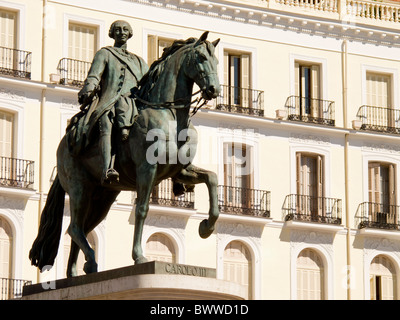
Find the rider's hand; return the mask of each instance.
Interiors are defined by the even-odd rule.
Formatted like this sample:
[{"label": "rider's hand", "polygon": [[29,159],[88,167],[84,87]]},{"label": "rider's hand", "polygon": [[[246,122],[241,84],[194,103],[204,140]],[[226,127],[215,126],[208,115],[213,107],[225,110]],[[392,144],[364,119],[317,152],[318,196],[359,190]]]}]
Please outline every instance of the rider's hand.
[{"label": "rider's hand", "polygon": [[87,84],[82,88],[78,94],[78,100],[80,104],[82,104],[86,103],[88,98],[89,98],[92,93],[94,89],[94,85]]}]

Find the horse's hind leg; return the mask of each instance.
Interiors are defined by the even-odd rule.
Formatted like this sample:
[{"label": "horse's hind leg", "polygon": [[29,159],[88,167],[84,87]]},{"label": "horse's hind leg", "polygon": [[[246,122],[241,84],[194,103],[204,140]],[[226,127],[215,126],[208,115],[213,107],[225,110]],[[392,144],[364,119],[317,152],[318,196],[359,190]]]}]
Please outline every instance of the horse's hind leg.
[{"label": "horse's hind leg", "polygon": [[[115,200],[119,193],[119,191],[112,191],[104,189],[99,189],[94,192],[94,195],[91,200],[86,203],[90,206],[88,210],[90,213],[85,220],[84,229],[85,238],[106,216],[112,204]],[[77,268],[76,264],[80,248],[72,239],[71,243],[71,247],[67,270],[67,277],[77,276]]]},{"label": "horse's hind leg", "polygon": [[[93,193],[89,191],[90,188],[86,187],[84,192],[79,188],[77,188],[70,193],[70,202],[71,220],[70,224],[68,228],[68,232],[72,240],[84,253],[86,262],[84,268],[85,273],[97,272],[97,264],[95,260],[95,255],[94,251],[90,246],[87,240],[85,232],[85,221],[90,210],[90,200]],[[74,256],[71,256],[71,261],[69,261],[70,266],[72,269],[73,260],[76,254],[74,251]],[[72,246],[71,245],[71,249],[75,251],[77,249]]]},{"label": "horse's hind leg", "polygon": [[194,166],[194,165],[190,165],[182,170],[178,175],[173,178],[174,180],[182,183],[191,185],[195,184],[204,183],[206,184],[209,192],[209,201],[210,205],[209,210],[209,218],[204,220],[200,224],[199,229],[199,233],[202,238],[206,238],[210,236],[214,230],[215,224],[217,220],[219,215],[218,202],[218,196],[217,187],[218,183],[217,176],[214,172],[208,171]]}]

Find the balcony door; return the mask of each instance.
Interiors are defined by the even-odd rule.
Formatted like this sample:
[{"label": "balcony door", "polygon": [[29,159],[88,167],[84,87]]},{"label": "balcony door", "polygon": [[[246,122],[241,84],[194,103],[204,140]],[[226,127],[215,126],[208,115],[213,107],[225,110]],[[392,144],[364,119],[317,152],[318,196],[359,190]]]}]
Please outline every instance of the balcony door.
[{"label": "balcony door", "polygon": [[250,87],[250,55],[243,53],[235,53],[224,51],[224,84],[228,87],[224,88],[226,92],[223,92],[225,105],[234,106],[238,106],[242,108],[250,108],[252,107]]},{"label": "balcony door", "polygon": [[316,218],[323,213],[322,199],[323,195],[323,157],[319,155],[303,153],[296,153],[297,169],[297,210],[300,214],[308,216],[312,219]]},{"label": "balcony door", "polygon": [[372,114],[367,115],[373,123],[379,127],[387,128],[388,127],[395,127],[395,121],[391,98],[391,76],[389,75],[373,73],[367,73],[366,78],[366,101],[367,105],[374,108],[369,108],[369,112]]},{"label": "balcony door", "polygon": [[370,162],[368,165],[369,174],[368,178],[369,198],[369,215],[372,222],[385,224],[388,223],[392,223],[397,224],[396,200],[395,185],[395,168],[393,164],[388,163]]},{"label": "balcony door", "polygon": [[17,13],[9,11],[0,10],[0,48],[0,65],[0,69],[13,70],[18,70],[18,54],[12,49],[16,49],[17,45],[16,29]]},{"label": "balcony door", "polygon": [[229,143],[224,143],[224,186],[225,184],[224,200],[226,205],[236,207],[248,207],[251,201],[250,190],[252,187],[252,179],[251,148],[243,144]]},{"label": "balcony door", "polygon": [[298,100],[295,106],[296,110],[296,114],[300,115],[301,119],[314,118],[323,118],[323,112],[322,103],[320,99],[321,94],[320,75],[320,65],[306,64],[295,62],[295,94]]}]

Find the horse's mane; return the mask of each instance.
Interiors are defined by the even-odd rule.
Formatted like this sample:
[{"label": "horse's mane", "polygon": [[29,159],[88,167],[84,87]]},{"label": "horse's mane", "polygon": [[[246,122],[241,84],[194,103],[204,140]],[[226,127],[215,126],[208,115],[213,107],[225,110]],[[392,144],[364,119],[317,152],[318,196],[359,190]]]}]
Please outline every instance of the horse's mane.
[{"label": "horse's mane", "polygon": [[164,48],[162,56],[158,60],[154,61],[150,67],[148,72],[143,76],[139,83],[140,90],[138,95],[145,99],[148,97],[144,97],[145,93],[147,96],[151,90],[153,86],[157,81],[160,75],[163,71],[166,63],[172,55],[180,49],[187,47],[192,44],[193,44],[198,40],[192,37],[185,40],[175,40],[171,46]]}]

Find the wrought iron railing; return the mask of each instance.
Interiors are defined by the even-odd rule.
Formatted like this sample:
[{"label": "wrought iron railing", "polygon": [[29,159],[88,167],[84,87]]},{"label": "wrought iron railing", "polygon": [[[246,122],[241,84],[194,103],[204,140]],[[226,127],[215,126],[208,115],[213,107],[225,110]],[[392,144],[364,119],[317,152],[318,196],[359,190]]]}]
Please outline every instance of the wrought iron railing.
[{"label": "wrought iron railing", "polygon": [[60,84],[75,86],[79,87],[83,86],[85,80],[87,76],[89,70],[91,66],[91,62],[82,61],[68,58],[64,58],[59,61],[57,68],[58,72],[60,76]]},{"label": "wrought iron railing", "polygon": [[314,197],[306,195],[291,194],[286,196],[285,202],[283,207],[284,221],[294,220],[312,222],[335,224],[341,224],[342,208],[342,203],[341,199],[321,197]]},{"label": "wrought iron railing", "polygon": [[335,116],[334,103],[333,101],[318,99],[302,97],[293,95],[288,97],[285,104],[288,114],[288,119],[295,121],[308,122],[333,126],[335,125]]},{"label": "wrought iron railing", "polygon": [[34,161],[12,158],[4,157],[0,157],[0,186],[7,186],[21,188],[33,188],[34,180]]},{"label": "wrought iron railing", "polygon": [[[149,203],[158,205],[163,206],[173,207],[177,207],[189,209],[194,209],[194,190],[189,190],[185,191],[181,196],[175,196],[173,190],[173,183],[171,179],[167,179],[162,181],[154,188],[150,197]],[[137,194],[134,192],[133,196],[136,198]],[[136,204],[136,199],[134,201]]]},{"label": "wrought iron railing", "polygon": [[383,204],[371,202],[364,202],[359,205],[356,216],[356,223],[358,228],[373,228],[393,230],[400,230],[399,215],[399,206],[395,205]]},{"label": "wrought iron railing", "polygon": [[245,215],[263,217],[270,217],[270,192],[268,191],[254,189],[234,187],[223,185],[219,185],[218,188],[219,209],[221,213],[224,213],[240,215]]},{"label": "wrought iron railing", "polygon": [[259,116],[264,116],[264,92],[262,91],[251,89],[237,87],[225,85],[221,85],[221,92],[216,99],[216,110],[226,111],[243,114]]},{"label": "wrought iron railing", "polygon": [[23,286],[32,284],[32,282],[27,280],[23,280],[6,278],[0,278],[0,287],[1,293],[0,300],[4,300],[17,299],[22,297],[23,287]]},{"label": "wrought iron railing", "polygon": [[364,105],[359,108],[357,115],[358,119],[362,122],[361,129],[364,130],[392,133],[400,134],[400,110],[389,108],[370,106]]},{"label": "wrought iron railing", "polygon": [[31,59],[32,53],[30,52],[4,47],[0,47],[0,73],[3,74],[21,78],[31,79]]}]

